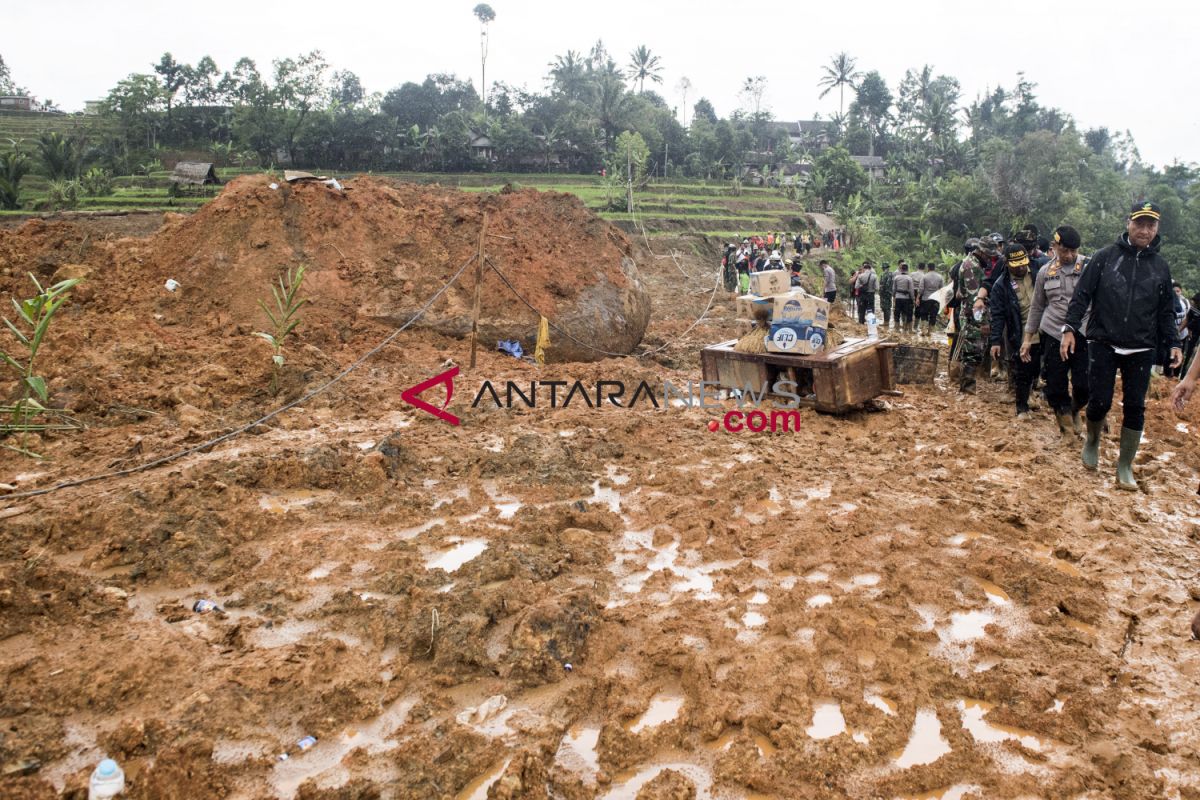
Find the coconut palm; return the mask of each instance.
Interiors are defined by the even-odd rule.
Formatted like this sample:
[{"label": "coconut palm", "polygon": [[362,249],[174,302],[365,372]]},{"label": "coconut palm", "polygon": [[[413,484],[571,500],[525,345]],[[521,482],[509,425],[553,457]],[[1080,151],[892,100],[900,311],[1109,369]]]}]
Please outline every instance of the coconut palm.
[{"label": "coconut palm", "polygon": [[647,77],[656,83],[662,83],[661,70],[661,60],[659,56],[653,55],[646,46],[641,45],[631,52],[630,71],[629,77],[639,82],[639,94],[644,93],[644,82]]},{"label": "coconut palm", "polygon": [[550,78],[554,89],[560,92],[569,99],[580,99],[586,91],[588,80],[586,68],[586,62],[577,51],[568,50],[566,54],[557,56],[554,61],[550,63]]},{"label": "coconut palm", "polygon": [[856,60],[843,51],[832,58],[830,64],[824,67],[824,75],[817,85],[825,88],[818,97],[823,98],[835,88],[839,89],[839,115],[844,114],[844,90],[847,85],[854,89],[854,82],[860,75],[855,68]]},{"label": "coconut palm", "polygon": [[486,60],[488,53],[488,40],[487,25],[495,19],[495,13],[491,6],[485,3],[480,3],[474,7],[473,12],[481,24],[481,97],[483,104],[484,120],[487,116]]}]

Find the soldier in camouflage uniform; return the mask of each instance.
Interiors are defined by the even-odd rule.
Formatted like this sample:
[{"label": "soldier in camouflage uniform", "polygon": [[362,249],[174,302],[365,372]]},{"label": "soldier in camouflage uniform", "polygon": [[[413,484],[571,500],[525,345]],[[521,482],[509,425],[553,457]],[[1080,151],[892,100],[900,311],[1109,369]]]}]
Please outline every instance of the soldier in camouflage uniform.
[{"label": "soldier in camouflage uniform", "polygon": [[976,390],[976,376],[983,361],[987,337],[983,328],[989,324],[988,309],[988,299],[989,289],[986,283],[986,270],[981,252],[977,249],[962,261],[958,268],[954,289],[954,296],[959,302],[959,319],[961,326],[956,342],[958,352],[957,357],[961,362],[960,392],[974,394]]},{"label": "soldier in camouflage uniform", "polygon": [[883,270],[879,278],[879,298],[882,310],[885,327],[890,327],[891,322],[893,299],[893,284],[896,273],[891,272],[889,263],[884,262],[882,266]]}]

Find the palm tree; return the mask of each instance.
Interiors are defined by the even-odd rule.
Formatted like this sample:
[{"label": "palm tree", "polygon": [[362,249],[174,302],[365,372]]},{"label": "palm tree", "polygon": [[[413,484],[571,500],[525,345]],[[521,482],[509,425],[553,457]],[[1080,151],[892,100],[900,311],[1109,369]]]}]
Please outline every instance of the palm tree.
[{"label": "palm tree", "polygon": [[649,77],[653,82],[662,83],[660,58],[652,53],[645,45],[639,45],[631,54],[630,69],[631,67],[630,78],[639,82],[639,94],[644,93],[644,80]]},{"label": "palm tree", "polygon": [[682,102],[683,118],[682,123],[685,128],[687,125],[687,96],[693,85],[688,76],[683,76],[677,84],[677,88],[682,95]]},{"label": "palm tree", "polygon": [[491,6],[485,3],[480,3],[474,7],[473,12],[481,24],[481,96],[483,103],[483,110],[485,122],[487,117],[486,61],[488,53],[488,40],[487,25],[495,19],[495,13]]},{"label": "palm tree", "polygon": [[568,50],[566,54],[557,56],[554,62],[550,63],[550,77],[554,88],[570,99],[579,99],[584,92],[587,82],[587,75],[585,67],[585,61],[576,50]]},{"label": "palm tree", "polygon": [[854,89],[854,81],[860,75],[855,68],[856,60],[843,51],[832,58],[830,64],[824,67],[824,75],[817,85],[825,88],[818,97],[823,98],[834,88],[839,88],[839,116],[844,112],[844,89],[847,85]]},{"label": "palm tree", "polygon": [[624,124],[629,104],[630,95],[626,93],[624,84],[619,76],[604,74],[597,80],[595,103],[593,110],[595,119],[604,131],[606,149],[611,151],[615,137]]}]

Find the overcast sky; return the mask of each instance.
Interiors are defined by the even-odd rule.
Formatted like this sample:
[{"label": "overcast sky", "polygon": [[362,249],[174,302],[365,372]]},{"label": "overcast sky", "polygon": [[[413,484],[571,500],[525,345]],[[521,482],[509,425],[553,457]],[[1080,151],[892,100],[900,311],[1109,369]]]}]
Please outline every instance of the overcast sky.
[{"label": "overcast sky", "polygon": [[[764,102],[778,119],[805,119],[838,111],[837,91],[820,100],[817,82],[831,55],[843,50],[857,58],[860,70],[878,70],[894,92],[906,69],[927,64],[960,80],[965,101],[997,85],[1014,86],[1019,69],[1037,84],[1039,101],[1071,113],[1080,129],[1099,126],[1131,131],[1144,159],[1161,167],[1175,160],[1200,163],[1200,114],[1192,82],[1200,78],[1200,6],[1183,2],[1136,3],[1107,0],[982,4],[972,7],[953,2],[864,3],[851,0],[829,3],[697,0],[573,2],[541,0],[495,0],[487,78],[541,90],[549,61],[571,48],[584,53],[599,38],[622,66],[633,48],[643,43],[662,58],[664,84],[653,86],[675,107],[682,102],[676,86],[685,74],[693,84],[688,107],[701,95],[710,99],[722,117],[739,105],[738,90],[747,76],[764,74],[768,81]],[[357,72],[368,92],[384,91],[432,72],[454,72],[479,84],[478,25],[472,13],[476,0],[364,2],[217,0],[188,4],[142,0],[42,0],[26,3],[3,0],[0,50],[17,83],[71,111],[104,94],[130,72],[148,72],[165,50],[188,64],[210,54],[223,71],[247,55],[266,73],[272,59],[320,48],[333,68]]]}]

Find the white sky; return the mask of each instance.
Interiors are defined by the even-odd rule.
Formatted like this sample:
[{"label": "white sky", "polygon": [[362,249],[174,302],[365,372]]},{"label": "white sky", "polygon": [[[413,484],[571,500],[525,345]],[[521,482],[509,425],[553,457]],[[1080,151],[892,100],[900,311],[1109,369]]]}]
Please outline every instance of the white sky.
[{"label": "white sky", "polygon": [[[821,66],[842,49],[858,59],[859,70],[879,70],[894,93],[906,68],[929,64],[961,81],[965,101],[998,84],[1013,87],[1018,69],[1036,84],[1040,102],[1070,112],[1080,129],[1098,126],[1131,131],[1144,159],[1160,166],[1176,160],[1200,163],[1200,115],[1193,82],[1200,77],[1200,5],[1173,0],[1149,4],[1104,0],[966,5],[925,0],[886,4],[845,0],[820,6],[798,2],[685,0],[598,0],[589,3],[542,0],[495,0],[487,78],[541,91],[549,61],[570,48],[585,53],[598,37],[622,66],[633,48],[643,43],[662,58],[664,83],[654,86],[673,106],[681,104],[676,85],[684,74],[694,83],[687,105],[706,95],[723,117],[739,104],[737,93],[745,77],[762,74],[769,80],[764,103],[782,120],[837,112],[837,92],[818,100]],[[216,0],[187,4],[141,0],[1,0],[0,51],[18,83],[67,110],[81,109],[84,100],[100,98],[130,72],[149,72],[164,50],[190,64],[208,53],[223,71],[245,54],[266,74],[272,59],[320,48],[333,68],[357,72],[368,92],[384,91],[432,72],[453,72],[479,83],[478,25],[471,11],[477,0],[394,0],[390,2],[287,0]]]}]

